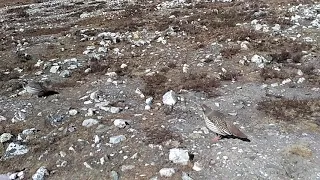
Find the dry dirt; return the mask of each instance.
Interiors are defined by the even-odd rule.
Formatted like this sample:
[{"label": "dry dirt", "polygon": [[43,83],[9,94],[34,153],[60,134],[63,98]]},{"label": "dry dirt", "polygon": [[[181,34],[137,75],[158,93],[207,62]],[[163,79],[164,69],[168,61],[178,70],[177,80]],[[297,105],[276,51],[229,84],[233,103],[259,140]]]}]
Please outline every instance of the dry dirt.
[{"label": "dry dirt", "polygon": [[[0,115],[8,119],[0,122],[0,133],[12,133],[13,139],[0,145],[1,157],[10,142],[17,142],[17,135],[26,129],[35,128],[39,130],[23,143],[30,148],[29,153],[0,161],[0,174],[23,171],[29,180],[39,167],[45,166],[51,174],[45,179],[110,179],[110,171],[115,170],[121,179],[180,179],[183,171],[195,180],[224,179],[320,179],[320,133],[320,93],[319,28],[307,27],[313,19],[304,18],[294,30],[287,30],[296,25],[290,18],[296,14],[304,15],[303,10],[314,6],[320,23],[320,2],[309,0],[249,1],[211,2],[187,0],[183,1],[72,1],[20,0],[4,1],[0,0]],[[202,129],[205,125],[198,106],[201,102],[220,110],[229,116],[248,135],[251,143],[235,139],[224,139],[214,145],[211,141],[215,134],[205,134]],[[43,98],[21,94],[23,80],[50,80],[50,87],[60,93]],[[84,102],[81,98],[97,90],[101,91],[112,106],[122,108],[119,113],[112,114]],[[187,149],[192,157],[186,167],[168,161],[169,150],[175,147]],[[53,63],[60,65],[60,71],[68,69],[69,65],[64,59],[77,58],[77,68],[71,70],[71,76],[65,78],[49,71]],[[172,108],[161,105],[163,93],[173,89],[180,99]],[[89,128],[81,126],[83,119],[97,118],[104,126],[102,131],[95,126]],[[276,23],[282,27],[280,31],[271,31],[256,30],[253,23],[255,19],[271,29]],[[27,111],[26,121],[13,123],[11,119],[20,108]],[[135,92],[138,87],[145,96],[154,98],[151,110],[145,110],[145,100]],[[268,61],[262,69],[250,59],[256,54],[266,57]],[[159,176],[159,170],[170,166],[176,170],[173,176],[166,178]],[[125,129],[119,129],[113,125],[113,119],[127,119],[131,121]],[[117,144],[109,144],[109,137],[122,134],[126,136],[126,140]],[[102,32],[119,33],[115,39],[97,37]],[[48,122],[51,116],[63,116],[62,122],[54,124]],[[97,52],[98,47],[102,47],[101,40],[108,43],[107,52]],[[89,108],[96,108],[96,113],[91,117],[84,117]],[[96,50],[92,55],[83,53],[90,46],[95,46]],[[197,171],[192,169],[195,162],[199,162],[203,170]],[[122,171],[122,165],[134,165],[134,169]],[[69,109],[76,109],[79,113],[74,116],[68,115]],[[95,134],[99,136],[100,142],[94,143]],[[98,163],[103,156],[106,162],[102,165]],[[68,162],[65,167],[57,167],[64,161]],[[38,67],[34,66],[39,60],[44,62]],[[314,41],[305,41],[304,37],[311,37]],[[289,11],[290,7],[301,7],[296,10]],[[108,76],[109,72],[115,72],[117,76]],[[91,169],[85,166],[84,161],[91,165]],[[69,131],[70,127],[76,127],[75,131]],[[287,78],[292,81],[282,84]],[[303,76],[304,82],[297,83]],[[248,48],[242,48],[243,41]],[[99,57],[92,57],[95,52]],[[90,72],[85,72],[90,67]]]}]

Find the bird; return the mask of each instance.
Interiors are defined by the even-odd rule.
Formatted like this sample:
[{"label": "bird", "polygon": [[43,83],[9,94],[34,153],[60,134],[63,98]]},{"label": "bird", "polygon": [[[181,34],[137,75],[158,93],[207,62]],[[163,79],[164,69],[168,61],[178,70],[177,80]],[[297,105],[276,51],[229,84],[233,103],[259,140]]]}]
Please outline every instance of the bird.
[{"label": "bird", "polygon": [[244,133],[240,131],[237,127],[227,120],[227,118],[224,114],[217,110],[212,110],[211,108],[204,104],[201,105],[203,112],[203,117],[205,121],[205,123],[209,130],[213,131],[215,133],[219,135],[212,140],[215,142],[217,142],[220,138],[221,140],[221,136],[231,136],[242,139],[248,140],[248,138]]},{"label": "bird", "polygon": [[23,87],[27,93],[34,95],[37,95],[39,97],[47,96],[55,94],[58,94],[58,92],[51,90],[50,91],[47,87],[46,88],[42,82],[30,81],[26,82],[24,82]]}]

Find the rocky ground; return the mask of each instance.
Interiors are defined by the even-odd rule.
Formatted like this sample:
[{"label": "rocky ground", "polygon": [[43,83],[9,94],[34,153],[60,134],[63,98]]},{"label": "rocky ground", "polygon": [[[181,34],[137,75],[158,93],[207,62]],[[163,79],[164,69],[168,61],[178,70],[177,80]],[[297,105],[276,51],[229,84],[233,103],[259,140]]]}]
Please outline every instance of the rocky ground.
[{"label": "rocky ground", "polygon": [[[8,1],[0,0],[0,88],[0,179],[149,179],[181,179],[185,180],[236,179],[320,179],[320,85],[319,37],[320,21],[320,2],[315,0],[276,0],[241,1],[223,0],[210,2],[201,0],[148,1],[98,0],[14,0]],[[216,135],[206,129],[199,106],[201,102],[221,111],[245,133],[249,136],[250,142],[232,138],[213,143],[212,139]],[[46,83],[47,87],[60,93],[45,97],[39,97],[26,93],[22,86],[23,82],[32,80]]]}]

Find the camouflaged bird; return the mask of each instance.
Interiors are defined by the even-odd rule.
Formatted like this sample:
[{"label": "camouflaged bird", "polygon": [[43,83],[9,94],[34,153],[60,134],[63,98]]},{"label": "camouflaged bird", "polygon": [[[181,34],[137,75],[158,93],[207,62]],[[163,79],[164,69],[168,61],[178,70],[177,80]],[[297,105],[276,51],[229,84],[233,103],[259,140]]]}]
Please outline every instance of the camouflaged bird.
[{"label": "camouflaged bird", "polygon": [[51,90],[50,90],[43,85],[43,83],[34,81],[28,81],[30,82],[25,82],[23,85],[23,87],[27,93],[34,95],[37,95],[38,97],[49,96],[49,95],[58,94],[58,92]]},{"label": "camouflaged bird", "polygon": [[215,110],[212,110],[211,108],[204,104],[201,105],[201,106],[203,110],[203,115],[206,125],[208,128],[210,130],[219,135],[215,138],[213,139],[215,143],[216,142],[222,137],[220,136],[232,136],[243,139],[248,139],[246,135],[239,130],[236,126],[226,120],[227,119],[225,115],[219,111]]}]

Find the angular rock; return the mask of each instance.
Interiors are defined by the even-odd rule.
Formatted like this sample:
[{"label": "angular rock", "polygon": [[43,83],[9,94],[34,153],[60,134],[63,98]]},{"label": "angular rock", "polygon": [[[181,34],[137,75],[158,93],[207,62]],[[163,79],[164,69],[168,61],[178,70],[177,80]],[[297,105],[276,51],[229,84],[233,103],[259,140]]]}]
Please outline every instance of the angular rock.
[{"label": "angular rock", "polygon": [[82,126],[89,127],[93,126],[99,123],[99,121],[95,119],[90,119],[92,118],[88,119],[87,119],[82,122]]},{"label": "angular rock", "polygon": [[174,149],[170,149],[169,158],[170,161],[174,161],[172,162],[175,163],[183,165],[187,165],[189,161],[189,155],[188,150],[179,149],[177,148],[172,148]]},{"label": "angular rock", "polygon": [[109,143],[114,144],[120,143],[122,141],[126,139],[127,138],[123,135],[117,135],[119,136],[114,136],[110,137]]},{"label": "angular rock", "polygon": [[171,106],[176,104],[177,100],[176,93],[173,91],[171,90],[167,92],[163,95],[163,100],[162,98],[163,104]]},{"label": "angular rock", "polygon": [[60,68],[60,66],[59,65],[55,65],[50,68],[50,73],[54,73],[54,74],[58,72]]},{"label": "angular rock", "polygon": [[171,177],[175,172],[176,171],[172,168],[163,168],[159,171],[160,175],[160,176],[165,177]]},{"label": "angular rock", "polygon": [[194,180],[190,177],[189,176],[187,173],[183,172],[182,173],[182,180]]},{"label": "angular rock", "polygon": [[9,144],[3,157],[6,159],[16,156],[25,154],[30,150],[27,147],[27,146],[19,144],[20,143],[13,142]]},{"label": "angular rock", "polygon": [[58,75],[65,78],[67,78],[71,76],[71,72],[68,70],[64,70]]},{"label": "angular rock", "polygon": [[42,166],[43,167],[40,167],[32,177],[33,180],[44,180],[46,175],[47,177],[49,174],[48,169],[47,171],[46,167]]},{"label": "angular rock", "polygon": [[116,171],[112,171],[111,170],[110,175],[111,180],[118,180],[119,178],[118,173]]},{"label": "angular rock", "polygon": [[75,109],[71,109],[70,111],[69,109],[69,115],[73,116],[77,114],[79,112]]},{"label": "angular rock", "polygon": [[0,139],[0,143],[3,143],[8,141],[14,136],[12,134],[8,133],[3,133],[2,135],[1,133]]},{"label": "angular rock", "polygon": [[114,121],[114,125],[119,128],[123,128],[127,125],[129,124],[130,120],[119,119],[115,119]]}]

